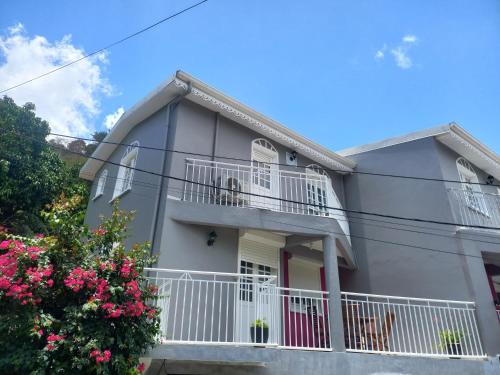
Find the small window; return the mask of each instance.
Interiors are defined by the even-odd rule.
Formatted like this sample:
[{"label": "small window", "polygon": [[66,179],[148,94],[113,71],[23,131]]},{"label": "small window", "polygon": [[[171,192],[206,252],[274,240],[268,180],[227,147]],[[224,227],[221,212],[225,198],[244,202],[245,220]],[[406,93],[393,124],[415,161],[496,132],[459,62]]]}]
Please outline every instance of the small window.
[{"label": "small window", "polygon": [[133,177],[137,159],[139,146],[139,142],[136,141],[127,147],[127,149],[120,162],[120,165],[114,191],[113,198],[114,199],[119,196],[128,191],[132,188]]},{"label": "small window", "polygon": [[99,197],[104,194],[104,191],[107,178],[108,174],[108,170],[106,169],[102,171],[99,177],[95,194],[94,199],[95,199]]},{"label": "small window", "polygon": [[459,177],[462,183],[463,193],[464,194],[466,203],[468,207],[485,215],[488,215],[486,204],[481,188],[478,184],[479,180],[475,171],[472,165],[464,158],[460,157],[456,161]]}]

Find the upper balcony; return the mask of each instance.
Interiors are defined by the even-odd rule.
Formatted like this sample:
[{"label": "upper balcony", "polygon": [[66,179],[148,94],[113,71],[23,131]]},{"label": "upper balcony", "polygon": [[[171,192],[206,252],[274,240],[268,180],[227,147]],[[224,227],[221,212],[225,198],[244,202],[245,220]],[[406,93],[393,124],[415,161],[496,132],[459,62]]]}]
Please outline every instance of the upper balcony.
[{"label": "upper balcony", "polygon": [[489,227],[500,227],[500,195],[496,194],[486,193],[474,190],[472,187],[466,186],[466,188],[460,189],[450,189],[448,190],[454,204],[452,204],[457,220],[461,223],[467,225],[473,225]]},{"label": "upper balcony", "polygon": [[292,214],[310,215],[337,219],[344,233],[349,241],[349,227],[346,215],[342,210],[342,206],[334,190],[329,176],[318,168],[307,168],[305,172],[301,172],[279,169],[277,165],[259,162],[255,162],[250,165],[220,162],[187,158],[186,163],[185,179],[189,182],[184,183],[183,196],[184,201],[199,203],[247,208],[257,208]]}]

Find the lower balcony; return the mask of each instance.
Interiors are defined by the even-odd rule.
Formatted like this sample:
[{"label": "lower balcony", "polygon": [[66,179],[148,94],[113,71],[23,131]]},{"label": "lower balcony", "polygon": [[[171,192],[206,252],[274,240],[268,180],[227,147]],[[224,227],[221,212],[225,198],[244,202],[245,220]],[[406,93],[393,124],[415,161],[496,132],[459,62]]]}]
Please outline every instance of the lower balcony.
[{"label": "lower balcony", "polygon": [[[471,302],[438,300],[387,296],[343,292],[333,315],[330,311],[329,293],[322,291],[279,287],[275,276],[160,269],[147,269],[149,281],[158,287],[159,300],[158,304],[161,309],[161,336],[158,341],[163,344],[223,345],[236,346],[255,346],[314,351],[332,351],[332,336],[343,335],[347,352],[376,353],[412,356],[454,358],[485,358],[475,316],[475,305]],[[343,319],[343,332],[331,332],[330,319]]]}]

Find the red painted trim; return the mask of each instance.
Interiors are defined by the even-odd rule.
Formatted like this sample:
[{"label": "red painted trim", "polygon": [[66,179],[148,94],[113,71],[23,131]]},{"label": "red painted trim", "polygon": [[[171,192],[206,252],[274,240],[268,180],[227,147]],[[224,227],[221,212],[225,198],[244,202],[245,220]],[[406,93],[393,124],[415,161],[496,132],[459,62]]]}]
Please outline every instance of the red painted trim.
[{"label": "red painted trim", "polygon": [[323,266],[321,267],[320,268],[320,275],[321,291],[326,292],[326,280],[324,266]]},{"label": "red painted trim", "polygon": [[[327,291],[326,284],[326,278],[324,266],[323,265],[320,269],[320,275],[321,291],[325,292]],[[325,294],[324,293],[323,298],[325,298],[323,301],[323,308],[325,312],[325,319],[328,315],[329,317],[328,305],[326,300],[327,296],[327,294]],[[325,324],[329,324],[327,320],[325,320]]]},{"label": "red painted trim", "polygon": [[493,300],[496,304],[498,301],[498,299],[496,291],[494,285],[493,278],[492,280],[493,275],[489,267],[485,267],[486,272],[489,285]]},{"label": "red painted trim", "polygon": [[[289,307],[289,298],[284,298],[284,317],[285,345],[290,345],[290,330],[289,332],[290,325],[290,321],[289,316],[290,318]],[[285,288],[289,288],[289,254],[287,251],[283,251],[282,261],[283,275],[283,282]],[[290,293],[286,290],[283,295],[287,295]]]}]

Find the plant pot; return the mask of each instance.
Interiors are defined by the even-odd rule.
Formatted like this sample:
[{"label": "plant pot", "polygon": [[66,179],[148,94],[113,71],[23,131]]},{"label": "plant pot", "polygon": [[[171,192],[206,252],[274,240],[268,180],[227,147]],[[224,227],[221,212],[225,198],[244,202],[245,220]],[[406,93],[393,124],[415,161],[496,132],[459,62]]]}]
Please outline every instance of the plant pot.
[{"label": "plant pot", "polygon": [[448,354],[458,356],[462,355],[461,343],[451,343],[447,345],[447,350]]},{"label": "plant pot", "polygon": [[266,343],[268,342],[269,334],[269,328],[265,327],[266,328],[258,327],[250,327],[251,339],[253,343]]}]

